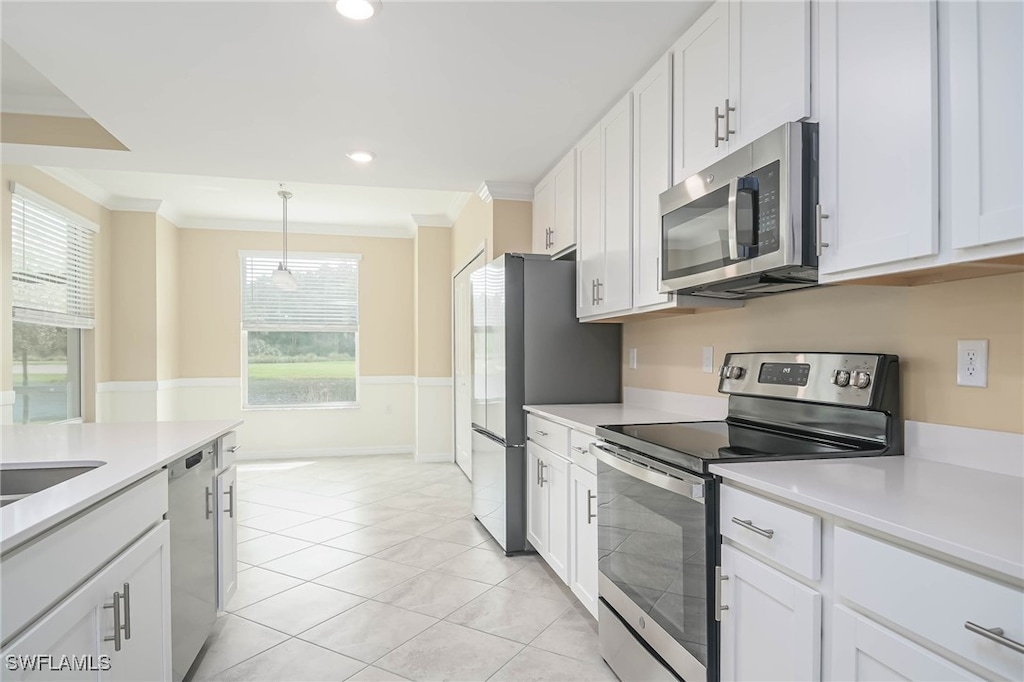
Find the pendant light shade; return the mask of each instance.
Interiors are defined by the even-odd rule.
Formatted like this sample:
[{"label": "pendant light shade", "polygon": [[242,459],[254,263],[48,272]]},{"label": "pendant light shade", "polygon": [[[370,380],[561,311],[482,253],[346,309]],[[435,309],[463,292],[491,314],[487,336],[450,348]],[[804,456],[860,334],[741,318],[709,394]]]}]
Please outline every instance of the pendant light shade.
[{"label": "pendant light shade", "polygon": [[298,282],[288,268],[287,261],[287,202],[292,197],[291,193],[283,189],[281,184],[282,189],[279,190],[278,195],[282,200],[283,222],[283,238],[282,259],[277,270],[272,274],[272,281],[275,286],[283,290],[294,291],[298,289]]}]

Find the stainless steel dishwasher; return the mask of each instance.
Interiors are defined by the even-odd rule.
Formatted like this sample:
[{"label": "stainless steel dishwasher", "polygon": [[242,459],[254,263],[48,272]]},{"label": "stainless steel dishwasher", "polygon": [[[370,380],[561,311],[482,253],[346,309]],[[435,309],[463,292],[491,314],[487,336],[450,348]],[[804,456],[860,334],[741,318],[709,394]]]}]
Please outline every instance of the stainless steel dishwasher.
[{"label": "stainless steel dishwasher", "polygon": [[213,444],[174,462],[167,467],[169,475],[169,512],[171,547],[170,558],[172,618],[172,675],[175,682],[183,680],[210,633],[216,617],[216,559],[214,483],[215,461]]}]

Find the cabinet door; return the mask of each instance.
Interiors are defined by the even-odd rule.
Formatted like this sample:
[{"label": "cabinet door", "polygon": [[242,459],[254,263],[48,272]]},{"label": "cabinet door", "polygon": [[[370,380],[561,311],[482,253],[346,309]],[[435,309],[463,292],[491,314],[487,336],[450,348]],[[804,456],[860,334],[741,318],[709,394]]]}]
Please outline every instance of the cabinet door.
[{"label": "cabinet door", "polygon": [[599,124],[587,134],[577,146],[577,207],[578,229],[577,264],[577,300],[578,318],[596,314],[596,283],[602,274],[604,266],[604,244],[602,222],[602,187],[601,130]]},{"label": "cabinet door", "polygon": [[919,646],[869,619],[842,606],[836,606],[833,610],[831,679],[872,682],[887,680],[975,680],[979,678],[947,660]]},{"label": "cabinet door", "polygon": [[604,240],[604,267],[599,279],[597,291],[598,312],[605,313],[628,310],[632,304],[632,97],[629,92],[601,121],[601,146],[603,169],[602,213]]},{"label": "cabinet door", "polygon": [[[53,665],[57,667],[61,655],[91,656],[97,665],[101,665],[100,655],[106,655],[102,640],[104,634],[109,634],[111,626],[101,629],[101,622],[105,624],[110,620],[103,609],[104,599],[111,600],[101,580],[93,579],[62,602],[3,650],[5,666],[3,679],[11,682],[25,680],[52,680],[56,678],[73,681],[88,680],[100,680],[100,671],[64,670],[58,673],[35,664],[35,656],[54,655]],[[15,661],[19,669],[11,671],[7,664],[11,659]]]},{"label": "cabinet door", "polygon": [[729,119],[731,130],[728,141],[730,148],[746,145],[787,122],[797,121],[810,115],[810,0],[770,1],[732,0],[729,4],[729,61],[730,75],[729,80],[730,106],[735,108]]},{"label": "cabinet door", "polygon": [[727,608],[721,613],[721,680],[820,680],[821,645],[821,598],[820,594],[728,545],[721,547],[722,567],[722,605]]},{"label": "cabinet door", "polygon": [[598,589],[598,539],[596,517],[597,513],[596,504],[596,476],[578,466],[572,465],[571,518],[570,586],[577,597],[596,619],[597,615]]},{"label": "cabinet door", "polygon": [[576,225],[575,221],[576,201],[576,167],[575,150],[571,150],[555,170],[552,182],[553,186],[553,231],[551,237],[551,246],[548,251],[553,254],[566,250],[576,244]]},{"label": "cabinet door", "polygon": [[676,184],[714,162],[726,150],[726,143],[716,138],[725,138],[724,119],[715,118],[715,107],[724,116],[725,101],[728,97],[729,57],[728,0],[718,0],[698,20],[672,48],[674,59],[673,77],[674,81],[674,145],[673,180]]},{"label": "cabinet door", "polygon": [[935,254],[938,246],[937,211],[937,99],[936,6],[934,2],[825,2],[819,5],[820,95],[820,201],[823,212],[829,216],[822,224],[824,248],[819,272],[829,274]]},{"label": "cabinet door", "polygon": [[570,488],[569,471],[569,462],[563,458],[553,455],[546,455],[542,469],[542,486],[547,496],[548,508],[548,543],[546,559],[551,567],[562,580],[568,583],[570,522],[569,507],[569,492]]},{"label": "cabinet door", "polygon": [[634,88],[633,169],[634,298],[632,303],[637,307],[668,302],[669,294],[660,294],[661,226],[660,194],[671,187],[671,118],[672,60],[670,54],[660,60]]},{"label": "cabinet door", "polygon": [[217,476],[216,486],[217,490],[217,499],[221,501],[217,520],[218,601],[218,608],[224,610],[237,589],[237,519],[236,515],[237,499],[237,468],[233,466]]},{"label": "cabinet door", "polygon": [[540,555],[545,555],[548,547],[548,530],[549,524],[547,498],[547,491],[543,489],[540,483],[542,474],[541,467],[543,463],[543,449],[528,441],[527,446],[527,474],[526,478],[527,508],[527,540]]},{"label": "cabinet door", "polygon": [[533,207],[532,249],[534,253],[550,253],[550,230],[554,230],[554,217],[555,187],[552,177],[548,176],[535,189]]},{"label": "cabinet door", "polygon": [[120,557],[122,567],[109,573],[108,592],[121,592],[124,630],[121,651],[115,651],[113,642],[104,642],[106,653],[110,655],[112,664],[107,679],[128,682],[139,682],[155,680],[171,680],[171,622],[169,540],[169,522],[165,521],[152,533]]},{"label": "cabinet door", "polygon": [[942,117],[948,122],[951,210],[952,245],[956,249],[1024,238],[1024,167],[1024,65],[1024,3],[980,1],[949,2],[943,9],[949,14],[942,31],[949,62],[948,114]]}]

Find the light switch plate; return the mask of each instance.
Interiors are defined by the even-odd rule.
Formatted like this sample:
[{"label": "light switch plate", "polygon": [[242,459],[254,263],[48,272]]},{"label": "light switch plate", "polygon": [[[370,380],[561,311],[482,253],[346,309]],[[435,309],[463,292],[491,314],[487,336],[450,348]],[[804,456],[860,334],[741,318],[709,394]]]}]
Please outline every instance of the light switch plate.
[{"label": "light switch plate", "polygon": [[629,369],[637,369],[637,348],[630,348],[628,356],[628,365]]},{"label": "light switch plate", "polygon": [[714,350],[713,346],[704,346],[702,349],[702,371],[705,373],[714,373]]},{"label": "light switch plate", "polygon": [[978,387],[987,388],[988,350],[988,340],[957,340],[957,382],[958,386]]}]

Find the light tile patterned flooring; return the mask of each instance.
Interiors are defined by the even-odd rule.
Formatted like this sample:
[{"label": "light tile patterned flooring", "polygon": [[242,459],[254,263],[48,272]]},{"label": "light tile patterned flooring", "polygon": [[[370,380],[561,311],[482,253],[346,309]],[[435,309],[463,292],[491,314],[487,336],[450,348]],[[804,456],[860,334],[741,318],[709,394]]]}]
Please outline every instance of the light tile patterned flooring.
[{"label": "light tile patterned flooring", "polygon": [[599,657],[596,622],[538,556],[507,557],[471,514],[471,484],[454,464],[415,464],[410,456],[374,456],[267,462],[244,462],[239,465],[239,572],[237,593],[218,621],[193,673],[192,680],[338,681],[343,680],[503,680],[602,681],[616,678]]}]

